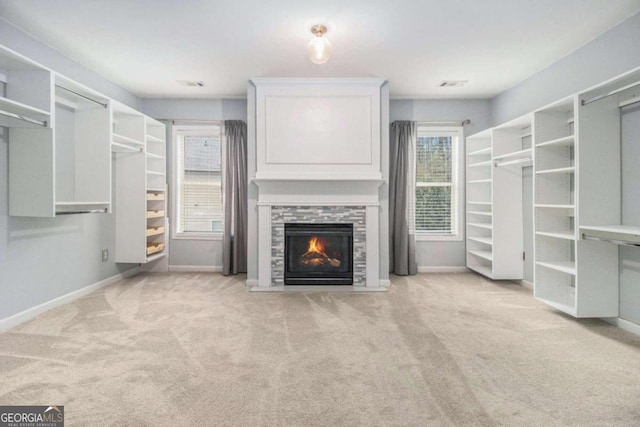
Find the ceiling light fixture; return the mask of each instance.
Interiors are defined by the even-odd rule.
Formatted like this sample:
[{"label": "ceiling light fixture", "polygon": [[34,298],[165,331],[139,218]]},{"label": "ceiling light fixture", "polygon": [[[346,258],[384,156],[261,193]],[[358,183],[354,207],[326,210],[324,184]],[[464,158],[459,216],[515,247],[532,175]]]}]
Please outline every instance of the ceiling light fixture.
[{"label": "ceiling light fixture", "polygon": [[327,27],[323,25],[314,25],[311,30],[315,37],[308,43],[307,51],[309,58],[314,64],[325,64],[329,59],[331,54],[332,48],[331,44],[328,39],[324,38],[323,36],[327,31]]}]

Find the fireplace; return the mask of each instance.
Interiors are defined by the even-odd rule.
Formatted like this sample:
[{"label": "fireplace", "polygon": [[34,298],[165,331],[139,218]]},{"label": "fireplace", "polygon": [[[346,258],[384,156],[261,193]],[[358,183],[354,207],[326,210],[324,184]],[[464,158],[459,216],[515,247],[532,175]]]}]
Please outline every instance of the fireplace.
[{"label": "fireplace", "polygon": [[285,223],[285,262],[284,281],[285,285],[353,285],[353,224],[321,223]]}]

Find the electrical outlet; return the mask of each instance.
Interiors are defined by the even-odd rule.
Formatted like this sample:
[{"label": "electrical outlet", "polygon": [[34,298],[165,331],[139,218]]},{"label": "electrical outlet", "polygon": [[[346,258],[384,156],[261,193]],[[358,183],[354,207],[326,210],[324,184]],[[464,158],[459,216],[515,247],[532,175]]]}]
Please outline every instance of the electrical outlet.
[{"label": "electrical outlet", "polygon": [[109,258],[109,254],[108,249],[104,249],[103,251],[102,249],[102,262],[107,262]]}]

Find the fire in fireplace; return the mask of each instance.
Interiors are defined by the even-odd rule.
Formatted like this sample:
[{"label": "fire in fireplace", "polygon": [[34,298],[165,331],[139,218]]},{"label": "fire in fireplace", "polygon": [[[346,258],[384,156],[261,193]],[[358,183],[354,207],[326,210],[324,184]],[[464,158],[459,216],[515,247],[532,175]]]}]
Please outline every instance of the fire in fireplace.
[{"label": "fire in fireplace", "polygon": [[353,285],[353,224],[311,224],[293,223],[285,225],[285,270],[284,279],[285,285]]}]

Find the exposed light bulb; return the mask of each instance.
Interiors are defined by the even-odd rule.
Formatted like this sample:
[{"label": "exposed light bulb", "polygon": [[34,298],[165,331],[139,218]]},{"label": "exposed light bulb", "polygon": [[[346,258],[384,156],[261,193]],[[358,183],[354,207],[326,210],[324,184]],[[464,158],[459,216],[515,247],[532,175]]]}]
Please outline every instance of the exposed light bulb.
[{"label": "exposed light bulb", "polygon": [[327,39],[322,36],[326,33],[327,29],[324,25],[316,25],[311,28],[311,32],[316,36],[308,43],[307,51],[309,58],[314,64],[325,64],[329,59],[331,54],[332,48],[331,44],[328,39]]}]

